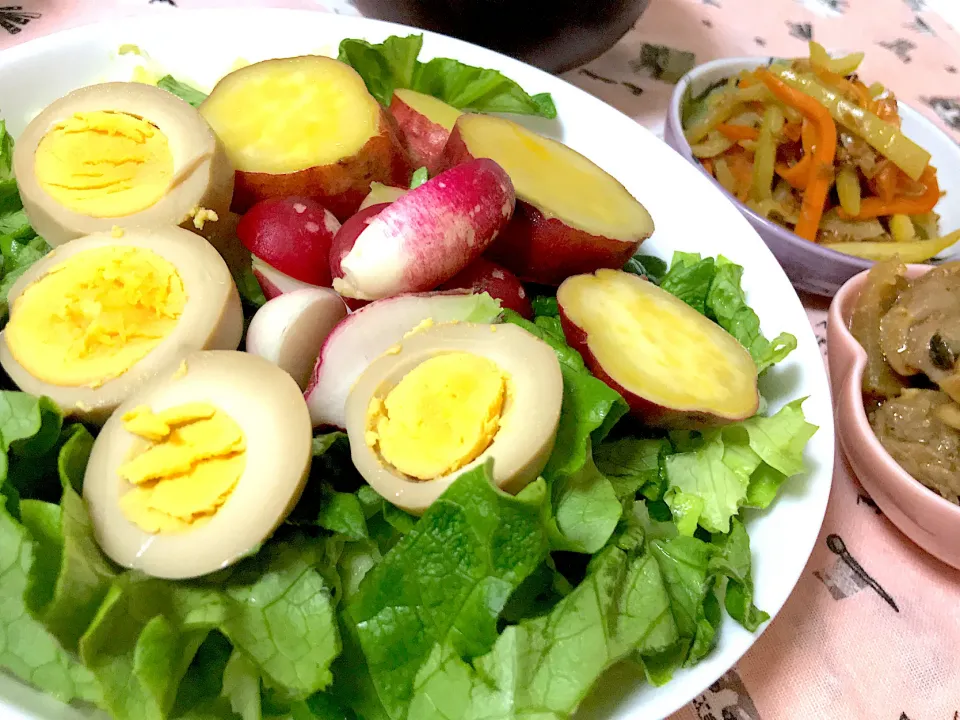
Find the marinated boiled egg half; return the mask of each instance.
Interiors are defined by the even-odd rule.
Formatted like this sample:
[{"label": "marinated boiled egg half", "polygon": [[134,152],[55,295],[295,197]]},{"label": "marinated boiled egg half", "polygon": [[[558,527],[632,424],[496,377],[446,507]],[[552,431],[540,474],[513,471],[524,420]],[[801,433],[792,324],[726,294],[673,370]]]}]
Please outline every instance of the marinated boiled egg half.
[{"label": "marinated boiled egg half", "polygon": [[236,349],[242,336],[243,320],[240,297],[224,260],[207,241],[181,228],[171,226],[151,230],[133,229],[125,232],[94,234],[62,245],[31,266],[10,289],[10,319],[0,335],[0,364],[19,388],[34,395],[50,397],[68,414],[100,425],[123,400],[160,372],[173,373],[183,356],[198,349]]},{"label": "marinated boiled egg half", "polygon": [[308,476],[312,454],[312,425],[300,389],[290,376],[267,360],[239,351],[207,351],[187,355],[181,372],[161,376],[127,399],[107,422],[94,444],[84,476],[83,492],[97,541],[105,553],[118,564],[159,578],[180,579],[201,576],[228,566],[251,552],[272,534],[297,502]]},{"label": "marinated boiled egg half", "polygon": [[15,144],[14,169],[25,211],[34,229],[54,247],[90,233],[110,230],[115,226],[126,228],[177,225],[207,233],[228,210],[233,192],[234,172],[223,147],[198,111],[177,97],[161,89],[141,83],[112,82],[80,88],[49,105],[26,128]]},{"label": "marinated boiled egg half", "polygon": [[346,424],[354,465],[369,484],[388,501],[409,512],[420,515],[461,474],[492,458],[494,482],[503,490],[514,494],[538,477],[553,450],[559,420],[563,385],[558,359],[550,346],[517,326],[460,323],[427,326],[408,335],[402,343],[374,361],[360,376],[346,399]]}]

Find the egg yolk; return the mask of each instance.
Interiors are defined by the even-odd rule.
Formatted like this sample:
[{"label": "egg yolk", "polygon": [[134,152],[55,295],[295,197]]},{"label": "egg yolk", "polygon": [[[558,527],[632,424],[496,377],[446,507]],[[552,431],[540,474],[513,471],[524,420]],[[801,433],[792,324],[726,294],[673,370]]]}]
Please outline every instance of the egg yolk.
[{"label": "egg yolk", "polygon": [[35,173],[40,186],[61,205],[70,210],[89,217],[104,218],[128,216],[151,207],[166,194],[173,180],[174,163],[168,139],[157,127],[145,119],[121,112],[94,111],[77,113],[53,126],[40,142],[35,153]]},{"label": "egg yolk", "polygon": [[246,442],[242,429],[226,412],[209,403],[189,403],[156,413],[144,405],[124,415],[123,420],[125,429],[150,443],[119,468],[119,475],[129,488],[120,498],[121,509],[128,519],[146,532],[153,533],[183,532],[209,520],[226,502],[242,476],[246,466]]},{"label": "egg yolk", "polygon": [[374,397],[368,407],[366,425],[366,442],[388,463],[407,476],[422,480],[430,480],[450,473],[472,462],[491,444],[499,429],[504,407],[509,395],[508,378],[496,364],[487,358],[464,352],[455,352],[434,357],[422,363],[403,377],[384,398]]},{"label": "egg yolk", "polygon": [[11,354],[33,377],[58,386],[96,386],[127,371],[158,345],[177,325],[188,301],[183,282],[174,265],[151,250],[135,247],[107,246],[80,252],[56,266],[26,288],[13,304],[5,334]]}]

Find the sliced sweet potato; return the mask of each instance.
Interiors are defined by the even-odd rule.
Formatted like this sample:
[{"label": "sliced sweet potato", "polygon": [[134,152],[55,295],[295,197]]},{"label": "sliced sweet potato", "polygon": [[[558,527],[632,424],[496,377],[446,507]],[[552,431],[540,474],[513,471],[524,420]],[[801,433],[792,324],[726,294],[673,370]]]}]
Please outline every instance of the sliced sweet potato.
[{"label": "sliced sweet potato", "polygon": [[732,335],[676,297],[644,279],[630,273],[602,269],[593,274],[570,277],[558,288],[557,297],[563,331],[569,343],[580,352],[591,371],[623,396],[633,412],[647,425],[683,429],[721,425],[751,417],[758,409],[757,369],[750,355]]},{"label": "sliced sweet potato", "polygon": [[432,175],[440,171],[444,146],[461,112],[455,108],[434,97],[407,89],[398,89],[394,93],[390,106],[390,112],[398,125],[404,147],[415,167],[426,167]]},{"label": "sliced sweet potato", "polygon": [[485,255],[507,267],[523,280],[556,286],[570,275],[592,272],[600,268],[620,269],[655,228],[649,213],[618,181],[588,159],[561,143],[541,136],[511,121],[489,115],[465,114],[458,119],[444,150],[445,166],[451,166],[480,157],[491,158],[506,170],[514,184],[518,201],[514,221],[503,230]]},{"label": "sliced sweet potato", "polygon": [[237,172],[232,210],[243,213],[259,200],[276,197],[300,196],[316,199],[342,222],[356,211],[374,182],[407,186],[411,169],[392,118],[368,92],[360,76],[346,64],[318,55],[262,61],[239,69],[221,79],[199,110],[223,143]]}]

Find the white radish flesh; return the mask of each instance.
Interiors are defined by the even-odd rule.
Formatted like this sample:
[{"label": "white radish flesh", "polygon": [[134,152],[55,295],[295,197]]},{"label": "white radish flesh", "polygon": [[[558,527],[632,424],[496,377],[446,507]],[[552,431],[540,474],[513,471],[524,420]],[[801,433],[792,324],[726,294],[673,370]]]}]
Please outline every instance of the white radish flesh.
[{"label": "white radish flesh", "polygon": [[306,288],[283,294],[269,301],[256,312],[247,330],[246,347],[247,352],[260,356],[272,362],[292,376],[302,389],[306,388],[313,367],[320,353],[320,348],[333,329],[347,314],[347,309],[339,295],[330,289],[322,288]]}]

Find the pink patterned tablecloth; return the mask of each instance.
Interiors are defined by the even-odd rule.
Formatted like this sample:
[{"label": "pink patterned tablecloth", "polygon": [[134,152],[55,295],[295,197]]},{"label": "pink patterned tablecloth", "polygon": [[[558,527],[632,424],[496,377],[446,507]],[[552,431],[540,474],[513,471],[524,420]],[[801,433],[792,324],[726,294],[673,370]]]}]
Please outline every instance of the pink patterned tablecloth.
[{"label": "pink patterned tablecloth", "polygon": [[[960,573],[925,555],[885,519],[839,457],[829,508],[818,543],[797,587],[785,607],[739,664],[670,720],[960,720]],[[865,77],[880,80],[960,140],[960,0],[655,0],[634,29],[600,59],[563,76],[658,131],[673,86],[659,78],[648,59],[665,47],[693,54],[697,63],[725,56],[758,55],[791,56],[806,53],[806,43],[811,37],[833,50],[866,50]],[[171,12],[178,7],[216,7],[279,6],[358,14],[346,0],[21,0],[15,4],[0,5],[0,49],[64,27],[122,13]],[[826,358],[825,328],[826,303],[813,297],[803,299]]]}]

